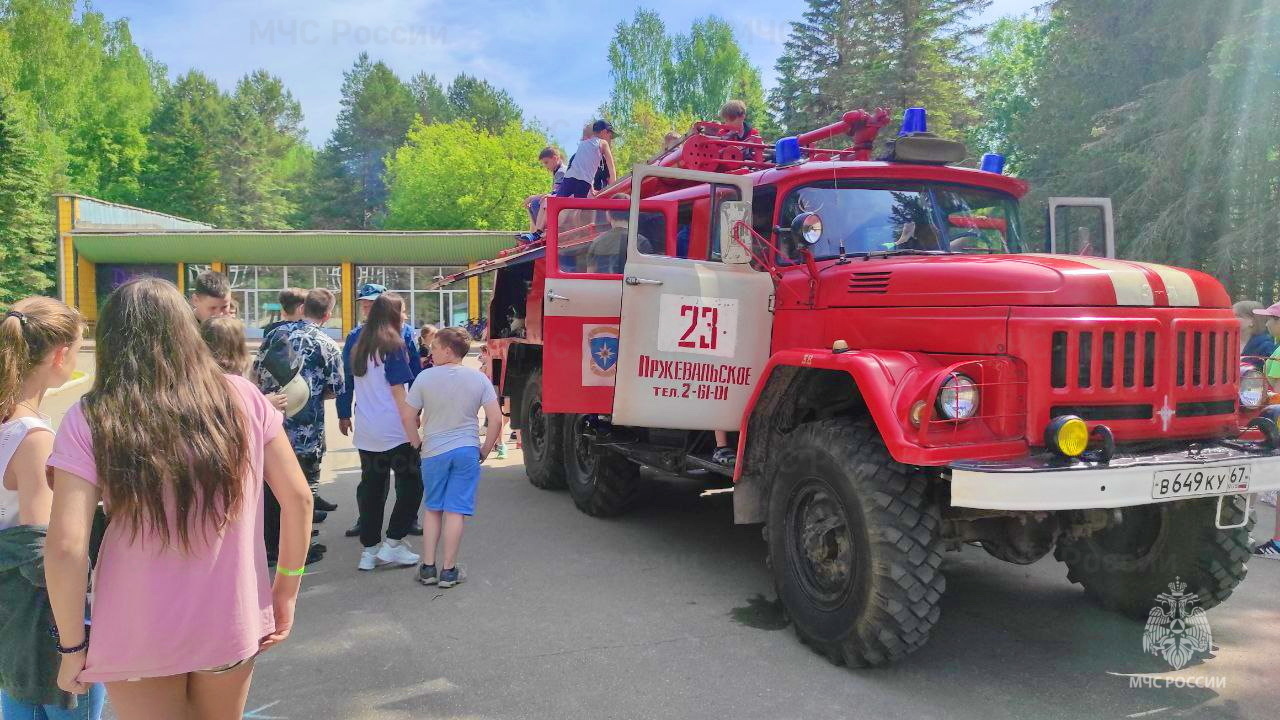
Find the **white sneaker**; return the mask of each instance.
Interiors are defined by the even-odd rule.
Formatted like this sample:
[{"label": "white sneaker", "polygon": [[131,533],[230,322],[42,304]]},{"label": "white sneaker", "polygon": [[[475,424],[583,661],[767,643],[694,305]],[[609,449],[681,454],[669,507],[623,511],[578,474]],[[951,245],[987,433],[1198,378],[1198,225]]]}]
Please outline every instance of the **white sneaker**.
[{"label": "white sneaker", "polygon": [[358,565],[358,570],[365,571],[371,571],[378,565],[378,558],[381,553],[381,546],[372,546],[363,549]]},{"label": "white sneaker", "polygon": [[420,555],[414,553],[405,541],[387,539],[376,553],[376,559],[379,563],[403,566],[414,566],[420,564]]}]

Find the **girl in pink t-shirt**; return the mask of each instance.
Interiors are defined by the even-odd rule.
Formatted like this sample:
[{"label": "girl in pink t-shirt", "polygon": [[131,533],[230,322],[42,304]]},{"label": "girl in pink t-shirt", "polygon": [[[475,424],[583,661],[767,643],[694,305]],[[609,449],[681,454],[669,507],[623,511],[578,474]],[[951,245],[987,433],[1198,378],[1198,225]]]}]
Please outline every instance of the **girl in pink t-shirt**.
[{"label": "girl in pink t-shirt", "polygon": [[[240,717],[247,697],[254,656],[288,636],[310,535],[311,495],[282,428],[282,417],[247,379],[223,374],[206,350],[188,306],[174,285],[152,277],[128,282],[107,297],[97,329],[97,366],[94,387],[67,413],[57,433],[49,463],[54,469],[54,498],[46,551],[46,577],[63,655],[59,686],[80,693],[87,683],[104,682],[115,713],[121,719]],[[275,583],[269,580],[262,536],[264,478],[280,501],[282,527]],[[95,572],[90,626],[83,623],[88,544],[93,512],[101,498],[109,520]]]}]

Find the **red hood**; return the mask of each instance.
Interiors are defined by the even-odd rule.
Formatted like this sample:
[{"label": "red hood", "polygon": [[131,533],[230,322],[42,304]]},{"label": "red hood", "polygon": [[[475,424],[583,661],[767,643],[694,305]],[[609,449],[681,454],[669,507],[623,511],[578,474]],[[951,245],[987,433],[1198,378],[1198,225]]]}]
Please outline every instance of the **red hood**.
[{"label": "red hood", "polygon": [[[905,256],[876,259],[855,259],[844,265],[824,262],[816,304],[821,307],[929,307],[1024,306],[1093,306],[1226,308],[1231,302],[1221,283],[1201,272],[1139,262],[1038,254],[1026,254],[1014,256]],[[808,277],[802,268],[791,268],[784,280],[805,298],[808,294]],[[786,292],[778,300],[788,304],[789,299]]]}]

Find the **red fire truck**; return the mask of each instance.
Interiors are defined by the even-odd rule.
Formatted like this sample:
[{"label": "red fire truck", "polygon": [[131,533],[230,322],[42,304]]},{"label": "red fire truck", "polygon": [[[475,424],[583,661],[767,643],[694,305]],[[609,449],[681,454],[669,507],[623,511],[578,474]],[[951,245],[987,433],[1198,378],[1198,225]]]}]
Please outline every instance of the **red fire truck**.
[{"label": "red fire truck", "polygon": [[[887,110],[847,112],[836,124],[774,143],[722,139],[714,123],[697,124],[678,146],[592,199],[550,199],[546,242],[514,249],[463,274],[495,272],[488,340],[493,376],[522,435],[528,479],[538,488],[567,488],[580,510],[595,517],[623,513],[637,496],[643,468],[732,485],[735,522],[763,524],[775,587],[800,639],[837,664],[885,665],[923,645],[937,620],[944,587],[941,552],[969,543],[1009,563],[1031,563],[1053,551],[1071,579],[1108,607],[1143,617],[1176,579],[1207,608],[1225,600],[1246,574],[1251,493],[1280,487],[1277,425],[1256,415],[1264,396],[1262,376],[1239,365],[1240,330],[1222,285],[1203,273],[1105,257],[1113,243],[1107,202],[1055,200],[1055,210],[1104,209],[1100,230],[1077,229],[1040,247],[1095,247],[1102,257],[1034,252],[1021,224],[1018,203],[1028,186],[997,171],[956,167],[967,154],[962,144],[931,135],[914,108],[879,160],[871,160],[877,132],[889,122]],[[736,435],[737,463],[730,470],[709,461],[716,430]],[[845,149],[820,148],[843,135],[853,142]]]}]

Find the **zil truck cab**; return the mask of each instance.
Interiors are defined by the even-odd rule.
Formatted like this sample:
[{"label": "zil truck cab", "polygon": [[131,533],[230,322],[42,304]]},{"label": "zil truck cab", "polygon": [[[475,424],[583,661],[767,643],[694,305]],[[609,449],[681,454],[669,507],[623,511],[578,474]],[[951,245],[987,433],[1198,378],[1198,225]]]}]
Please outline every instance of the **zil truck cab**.
[{"label": "zil truck cab", "polygon": [[[834,662],[857,666],[885,665],[923,645],[936,622],[945,585],[941,551],[973,543],[999,559],[1026,564],[1052,553],[1088,594],[1117,611],[1143,618],[1170,583],[1182,582],[1206,610],[1226,599],[1246,573],[1251,494],[1280,487],[1280,431],[1258,412],[1265,398],[1260,374],[1241,370],[1239,328],[1222,285],[1201,272],[1104,257],[1037,252],[1023,230],[1018,204],[1028,186],[996,171],[954,166],[967,155],[963,145],[929,134],[913,109],[881,159],[871,159],[873,142],[890,117],[882,110],[849,112],[832,125],[770,145],[719,139],[715,124],[697,124],[678,146],[592,199],[551,198],[546,243],[515,248],[462,274],[496,272],[488,341],[494,379],[523,438],[528,478],[538,488],[566,488],[582,511],[598,517],[624,512],[638,494],[642,467],[732,486],[735,522],[763,524],[775,588],[801,639]],[[715,430],[737,439],[737,464],[727,469],[708,461]],[[1109,214],[1092,240],[1060,246],[1114,247]],[[853,139],[845,150],[817,146],[842,135]]]}]

